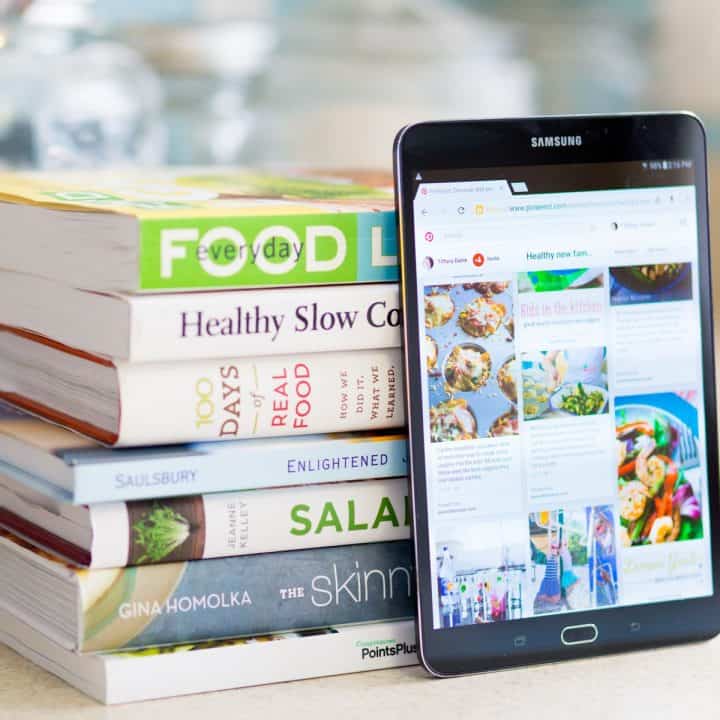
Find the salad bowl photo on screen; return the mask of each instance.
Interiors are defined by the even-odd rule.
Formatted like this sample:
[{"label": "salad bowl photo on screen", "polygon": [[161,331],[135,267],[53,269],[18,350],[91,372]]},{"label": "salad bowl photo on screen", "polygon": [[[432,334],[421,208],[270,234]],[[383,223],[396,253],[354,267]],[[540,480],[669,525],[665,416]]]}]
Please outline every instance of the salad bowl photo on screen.
[{"label": "salad bowl photo on screen", "polygon": [[697,399],[697,392],[684,395],[669,393],[616,399],[615,414],[618,455],[618,492],[620,500],[621,526],[620,531],[623,545],[635,547],[661,543],[701,539],[703,535],[702,510],[702,489],[698,442],[697,408],[687,398]]}]

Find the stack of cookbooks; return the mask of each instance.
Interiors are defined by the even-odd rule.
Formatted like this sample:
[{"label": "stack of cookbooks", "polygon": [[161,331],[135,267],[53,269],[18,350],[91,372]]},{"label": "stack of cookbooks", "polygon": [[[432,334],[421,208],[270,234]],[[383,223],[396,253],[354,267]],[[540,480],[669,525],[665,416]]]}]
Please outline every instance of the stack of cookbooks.
[{"label": "stack of cookbooks", "polygon": [[339,178],[310,173],[277,177],[247,171],[191,171],[126,174],[0,175],[0,399],[6,403],[0,421],[0,640],[103,702],[120,702],[415,663],[408,509],[393,201],[387,177]]}]

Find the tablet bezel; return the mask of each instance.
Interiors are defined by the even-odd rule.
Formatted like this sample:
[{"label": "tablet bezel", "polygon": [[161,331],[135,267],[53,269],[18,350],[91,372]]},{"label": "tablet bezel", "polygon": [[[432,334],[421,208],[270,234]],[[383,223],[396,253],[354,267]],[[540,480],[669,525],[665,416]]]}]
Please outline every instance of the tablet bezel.
[{"label": "tablet bezel", "polygon": [[[709,242],[706,146],[704,129],[698,118],[685,112],[635,115],[538,117],[534,118],[422,123],[409,126],[398,132],[394,150],[395,180],[400,244],[405,346],[415,350],[405,355],[405,375],[416,575],[419,656],[424,666],[435,675],[448,676],[593,655],[710,637],[720,632],[720,520],[720,498],[718,476],[717,424]],[[419,315],[413,218],[413,188],[418,171],[561,164],[661,160],[669,158],[688,158],[694,162],[697,214],[700,302],[707,451],[705,460],[709,485],[710,544],[712,564],[713,596],[513,620],[496,624],[463,626],[451,629],[433,630],[430,552],[421,402],[409,404],[421,382]],[[564,645],[560,638],[563,628],[590,623],[598,626],[598,639],[590,644]],[[582,136],[581,144],[559,147],[532,147],[531,137]]]}]

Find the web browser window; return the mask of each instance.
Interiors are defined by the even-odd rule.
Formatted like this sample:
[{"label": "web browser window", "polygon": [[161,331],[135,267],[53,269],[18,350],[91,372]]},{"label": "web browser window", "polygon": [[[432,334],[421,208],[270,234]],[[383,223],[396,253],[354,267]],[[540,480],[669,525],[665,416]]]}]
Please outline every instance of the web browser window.
[{"label": "web browser window", "polygon": [[579,166],[561,166],[472,171],[464,174],[420,173],[414,204],[420,306],[424,306],[423,404],[431,551],[434,575],[434,625],[435,629],[560,613],[697,597],[712,594],[705,452],[696,214],[692,163],[683,160]]}]

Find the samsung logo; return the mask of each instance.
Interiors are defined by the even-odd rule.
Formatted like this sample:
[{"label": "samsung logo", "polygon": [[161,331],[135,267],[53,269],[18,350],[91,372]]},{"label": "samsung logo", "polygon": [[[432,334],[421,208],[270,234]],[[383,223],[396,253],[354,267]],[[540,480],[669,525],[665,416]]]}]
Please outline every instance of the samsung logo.
[{"label": "samsung logo", "polygon": [[531,147],[535,148],[546,147],[582,146],[582,136],[580,135],[569,136],[535,136],[531,138]]}]

